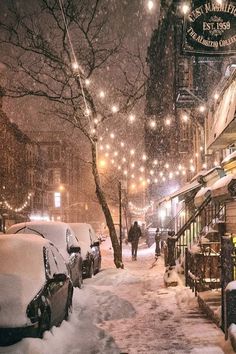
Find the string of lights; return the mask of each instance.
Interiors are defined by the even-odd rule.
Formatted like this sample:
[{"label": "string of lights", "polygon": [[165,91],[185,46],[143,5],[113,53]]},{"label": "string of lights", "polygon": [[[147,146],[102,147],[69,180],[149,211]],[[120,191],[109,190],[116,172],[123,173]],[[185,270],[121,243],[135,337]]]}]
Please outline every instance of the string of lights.
[{"label": "string of lights", "polygon": [[[93,80],[87,78],[82,80],[80,73],[81,73],[85,76],[84,70],[82,69],[77,60],[70,33],[66,20],[61,0],[59,0],[61,11],[73,57],[72,68],[78,75],[85,106],[85,110],[84,115],[88,118],[92,136],[96,135],[99,139],[98,150],[100,154],[99,161],[98,161],[101,168],[107,166],[109,162],[124,176],[132,180],[137,179],[143,187],[151,183],[163,183],[169,180],[183,176],[185,176],[187,172],[195,173],[194,158],[191,158],[188,165],[181,163],[174,170],[169,167],[173,165],[173,162],[159,161],[156,159],[151,162],[148,158],[145,153],[137,154],[135,149],[131,147],[128,154],[127,150],[122,153],[115,147],[114,140],[117,135],[113,132],[110,133],[111,142],[104,143],[105,139],[102,135],[104,134],[104,128],[102,129],[101,134],[99,134],[101,118],[97,117],[91,123],[91,112],[89,108],[84,90],[84,85],[97,92],[95,97],[99,97],[101,103],[106,104],[106,109],[110,111],[114,115],[119,113],[119,106],[115,104],[108,106],[104,100],[107,96],[106,91],[102,88],[97,89],[96,84]],[[133,124],[132,123],[136,121],[136,115],[134,111],[128,115],[128,119],[124,122]],[[154,130],[157,129],[157,123],[154,119],[150,119],[148,124],[150,128]],[[182,117],[182,121],[187,124],[191,118],[185,112]],[[172,123],[171,117],[167,117],[164,124],[169,128]],[[149,169],[149,172],[144,165],[148,159],[152,164],[153,168]],[[202,103],[198,109],[202,113],[206,110],[206,106]],[[154,5],[153,1],[148,1],[148,7],[150,11],[153,9]],[[120,148],[124,148],[126,145],[124,142],[117,139],[120,143]],[[203,150],[202,146],[199,152],[196,153],[195,157],[197,158]],[[204,161],[202,168],[206,170],[207,166]],[[131,183],[131,188],[135,189],[135,183]],[[215,93],[213,98],[217,99],[218,95]],[[219,164],[217,161],[214,162],[215,166]],[[105,132],[107,132],[109,128],[105,128]],[[143,177],[145,172],[147,178]],[[134,168],[138,166],[138,171]],[[111,146],[115,148],[114,152]]]},{"label": "string of lights", "polygon": [[19,212],[25,209],[29,204],[32,194],[33,193],[28,193],[27,199],[22,204],[22,205],[16,208],[14,207],[3,197],[3,202],[4,204],[7,209],[15,212]]}]

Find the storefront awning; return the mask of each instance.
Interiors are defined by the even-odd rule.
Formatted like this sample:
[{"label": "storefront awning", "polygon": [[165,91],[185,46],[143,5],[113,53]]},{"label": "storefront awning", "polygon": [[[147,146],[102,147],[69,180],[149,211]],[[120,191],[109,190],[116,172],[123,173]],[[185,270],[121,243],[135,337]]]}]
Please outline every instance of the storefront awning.
[{"label": "storefront awning", "polygon": [[201,185],[197,180],[193,180],[195,181],[186,184],[181,188],[175,192],[170,195],[169,194],[169,199],[172,199],[179,196],[187,194],[189,192],[201,187]]},{"label": "storefront awning", "polygon": [[236,195],[236,175],[230,174],[224,177],[223,177],[213,184],[211,188],[211,194],[212,198],[219,200],[225,200],[230,199]]}]

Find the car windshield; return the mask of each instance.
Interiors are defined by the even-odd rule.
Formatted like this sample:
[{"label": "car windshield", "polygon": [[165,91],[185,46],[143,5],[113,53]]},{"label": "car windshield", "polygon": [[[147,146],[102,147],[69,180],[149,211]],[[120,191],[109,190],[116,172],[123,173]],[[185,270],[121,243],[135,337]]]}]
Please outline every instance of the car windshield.
[{"label": "car windshield", "polygon": [[43,248],[38,246],[38,244],[33,242],[22,242],[20,238],[16,239],[10,239],[6,235],[5,238],[1,238],[0,245],[0,274],[9,274],[16,275],[33,279],[40,277],[41,279],[45,278],[45,274],[43,254]]}]

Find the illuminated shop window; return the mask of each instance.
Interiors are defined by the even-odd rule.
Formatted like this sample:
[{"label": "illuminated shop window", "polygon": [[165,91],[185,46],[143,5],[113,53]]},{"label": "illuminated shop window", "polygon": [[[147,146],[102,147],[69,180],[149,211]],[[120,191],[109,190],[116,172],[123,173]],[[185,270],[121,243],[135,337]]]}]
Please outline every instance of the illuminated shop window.
[{"label": "illuminated shop window", "polygon": [[59,192],[55,192],[54,195],[54,202],[55,208],[57,208],[61,207],[61,193]]}]

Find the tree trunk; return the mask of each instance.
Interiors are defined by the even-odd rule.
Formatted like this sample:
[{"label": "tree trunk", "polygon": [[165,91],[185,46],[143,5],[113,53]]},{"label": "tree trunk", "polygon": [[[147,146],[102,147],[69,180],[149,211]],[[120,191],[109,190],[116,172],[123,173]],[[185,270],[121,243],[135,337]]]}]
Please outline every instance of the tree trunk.
[{"label": "tree trunk", "polygon": [[99,202],[102,208],[106,221],[108,227],[111,240],[114,253],[114,262],[116,267],[119,268],[124,268],[124,266],[122,260],[120,245],[117,236],[114,224],[110,210],[108,205],[106,199],[104,192],[102,188],[100,179],[97,166],[97,156],[96,143],[91,141],[92,159],[92,172],[93,174],[96,187],[96,194]]}]

